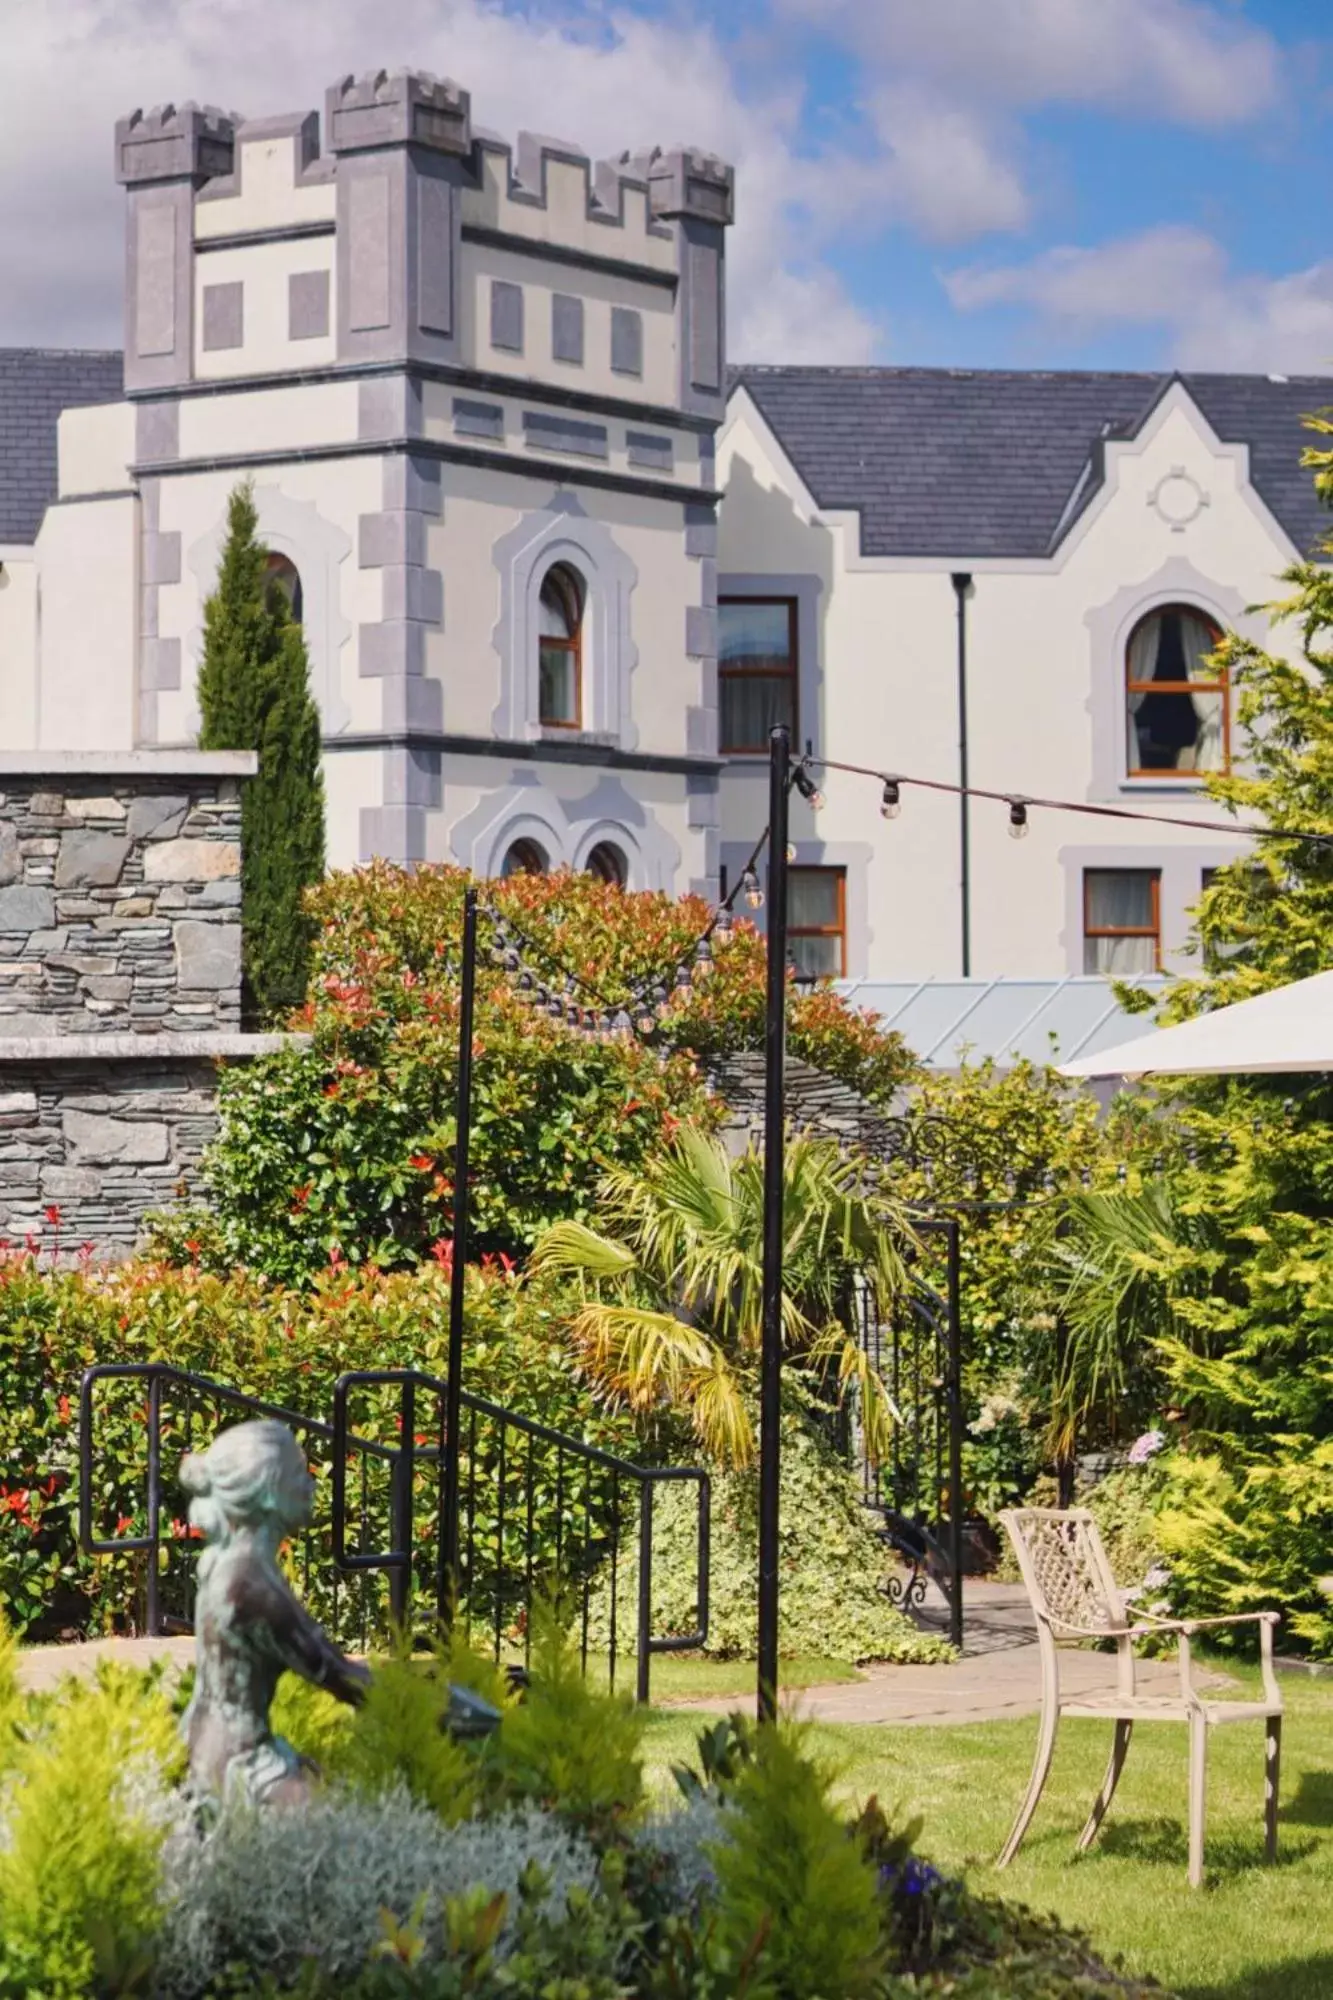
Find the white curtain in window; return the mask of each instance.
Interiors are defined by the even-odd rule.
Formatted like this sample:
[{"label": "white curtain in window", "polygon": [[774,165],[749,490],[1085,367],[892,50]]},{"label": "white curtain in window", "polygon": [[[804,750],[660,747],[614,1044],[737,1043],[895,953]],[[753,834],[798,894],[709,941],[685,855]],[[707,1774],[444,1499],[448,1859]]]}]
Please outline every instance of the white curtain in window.
[{"label": "white curtain in window", "polygon": [[[1132,682],[1152,681],[1156,664],[1161,628],[1160,617],[1154,614],[1142,621],[1132,634],[1128,650],[1127,677]],[[1139,688],[1128,695],[1130,715],[1136,714],[1145,697],[1144,691]]]},{"label": "white curtain in window", "polygon": [[[1221,693],[1198,691],[1190,695],[1199,728],[1193,752],[1182,751],[1178,768],[1208,771],[1222,769],[1226,760],[1223,733],[1224,708]],[[1201,618],[1182,611],[1179,616],[1187,676],[1191,682],[1217,680],[1218,670],[1207,659],[1217,643],[1213,629]]]},{"label": "white curtain in window", "polygon": [[1090,937],[1085,939],[1084,972],[1120,977],[1156,972],[1156,941],[1150,937],[1132,937]]},{"label": "white curtain in window", "polygon": [[836,925],[838,920],[838,878],[835,869],[793,869],[788,878],[788,920],[791,927],[802,928]]},{"label": "white curtain in window", "polygon": [[768,751],[770,730],[778,724],[792,721],[791,682],[789,678],[749,674],[729,675],[723,672],[720,684],[721,715],[720,720],[721,740],[726,747]]},{"label": "white curtain in window", "polygon": [[1087,925],[1091,930],[1147,928],[1153,924],[1152,875],[1147,870],[1092,871],[1087,878]]}]

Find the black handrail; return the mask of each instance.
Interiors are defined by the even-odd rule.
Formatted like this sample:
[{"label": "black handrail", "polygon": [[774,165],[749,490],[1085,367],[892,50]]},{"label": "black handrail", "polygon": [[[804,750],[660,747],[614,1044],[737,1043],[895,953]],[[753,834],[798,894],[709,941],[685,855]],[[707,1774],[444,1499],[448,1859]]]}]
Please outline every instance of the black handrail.
[{"label": "black handrail", "polygon": [[[504,1611],[511,1602],[523,1613],[525,1659],[534,1600],[548,1580],[563,1590],[573,1573],[581,1590],[581,1656],[586,1671],[592,1578],[605,1582],[609,1557],[609,1679],[616,1680],[623,1489],[638,1488],[637,1696],[648,1700],[652,1654],[697,1649],[706,1644],[709,1612],[711,1484],[701,1467],[645,1467],[462,1389],[459,1452],[467,1467],[467,1490],[459,1503],[468,1523],[462,1606],[454,1604],[457,1582],[444,1542],[449,1527],[439,1506],[433,1523],[436,1619],[446,1627],[458,1608],[469,1621],[488,1604],[496,1660],[504,1649]],[[330,1531],[335,1611],[339,1576],[382,1572],[388,1577],[391,1619],[403,1630],[410,1626],[417,1548],[417,1466],[436,1465],[442,1496],[450,1442],[445,1431],[448,1383],[418,1370],[348,1370],[335,1384],[332,1421],[284,1407],[167,1363],[103,1363],[87,1369],[79,1391],[80,1542],[91,1555],[142,1552],[147,1556],[145,1623],[149,1636],[190,1629],[190,1619],[166,1610],[162,1600],[163,1523],[162,1414],[171,1389],[185,1392],[187,1432],[195,1400],[286,1423],[325,1449],[331,1466]],[[95,1531],[95,1390],[109,1380],[143,1381],[147,1387],[146,1533],[99,1537]],[[684,1480],[697,1486],[698,1629],[686,1635],[652,1634],[653,1502],[657,1485]],[[397,1445],[351,1430],[350,1397],[361,1387],[396,1391]],[[549,1481],[554,1459],[556,1578],[538,1577],[535,1560],[538,1471]],[[388,1547],[371,1547],[365,1462],[378,1463],[388,1475]],[[479,1472],[486,1459],[486,1428],[493,1432],[498,1478],[494,1526],[479,1526]],[[518,1564],[509,1563],[505,1508],[516,1482],[523,1505]],[[348,1463],[361,1460],[360,1528],[349,1535]],[[441,1413],[436,1442],[418,1433],[420,1402],[434,1398]],[[582,1542],[577,1543],[579,1477],[582,1497]],[[305,1575],[310,1581],[310,1530],[305,1541]],[[366,1642],[366,1611],[363,1591],[361,1637]]]}]

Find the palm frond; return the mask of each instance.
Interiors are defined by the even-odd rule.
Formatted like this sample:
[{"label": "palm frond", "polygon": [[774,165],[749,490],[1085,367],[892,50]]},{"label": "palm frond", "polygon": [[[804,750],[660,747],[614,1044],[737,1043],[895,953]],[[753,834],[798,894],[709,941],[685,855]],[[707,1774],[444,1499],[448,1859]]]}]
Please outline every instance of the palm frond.
[{"label": "palm frond", "polygon": [[554,1224],[545,1231],[532,1250],[530,1264],[533,1269],[559,1275],[576,1275],[603,1280],[624,1279],[636,1270],[638,1261],[632,1249],[621,1241],[603,1235],[572,1219]]}]

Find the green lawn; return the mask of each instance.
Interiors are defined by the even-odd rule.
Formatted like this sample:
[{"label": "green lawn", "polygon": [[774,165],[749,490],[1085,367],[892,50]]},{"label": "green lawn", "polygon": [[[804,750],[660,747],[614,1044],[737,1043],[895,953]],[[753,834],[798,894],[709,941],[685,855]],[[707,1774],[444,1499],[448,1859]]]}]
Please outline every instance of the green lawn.
[{"label": "green lawn", "polygon": [[[1286,1680],[1279,1864],[1271,1869],[1262,1863],[1262,1737],[1260,1724],[1240,1725],[1214,1733],[1209,1745],[1208,1876],[1204,1890],[1191,1892],[1186,1881],[1186,1731],[1182,1725],[1140,1726],[1101,1839],[1089,1855],[1074,1861],[1073,1845],[1103,1773],[1110,1735],[1108,1723],[1064,1721],[1045,1794],[1018,1860],[1001,1876],[992,1865],[1027,1781],[1037,1720],[940,1728],[837,1725],[814,1729],[813,1740],[835,1763],[849,1799],[876,1793],[907,1816],[923,1814],[922,1852],[939,1865],[963,1873],[975,1887],[1020,1899],[1088,1932],[1103,1954],[1121,1954],[1134,1971],[1153,1974],[1181,2000],[1333,2000],[1333,1683]],[[656,1783],[667,1786],[666,1765],[688,1754],[700,1718],[666,1712],[654,1715],[648,1740]]]},{"label": "green lawn", "polygon": [[[697,1655],[655,1654],[651,1666],[651,1691],[654,1702],[694,1698],[753,1698],[756,1685],[756,1666],[752,1660],[717,1660]],[[797,1657],[782,1662],[780,1672],[782,1690],[792,1692],[818,1685],[853,1682],[862,1678],[855,1667],[842,1662],[816,1657]],[[635,1660],[631,1657],[618,1660],[616,1684],[619,1689],[634,1690]],[[606,1667],[605,1656],[589,1657],[589,1670],[595,1684],[604,1683]]]}]

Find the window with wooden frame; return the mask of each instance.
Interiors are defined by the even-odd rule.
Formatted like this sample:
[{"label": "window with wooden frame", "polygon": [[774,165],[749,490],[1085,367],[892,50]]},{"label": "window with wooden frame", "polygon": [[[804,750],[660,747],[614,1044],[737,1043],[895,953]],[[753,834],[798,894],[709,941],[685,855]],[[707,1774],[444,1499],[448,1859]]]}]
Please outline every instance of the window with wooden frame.
[{"label": "window with wooden frame", "polygon": [[723,754],[767,754],[771,728],[783,722],[797,735],[797,601],[792,598],[747,598],[724,598],[719,601],[719,747]]},{"label": "window with wooden frame", "polygon": [[582,627],[585,597],[583,578],[569,565],[560,562],[547,571],[541,585],[539,603],[539,722],[545,727],[579,729],[582,721]]},{"label": "window with wooden frame", "polygon": [[1155,869],[1091,869],[1084,871],[1084,972],[1118,977],[1161,971],[1160,871]]},{"label": "window with wooden frame", "polygon": [[1223,636],[1214,622],[1197,608],[1174,604],[1155,611],[1138,622],[1130,636],[1126,653],[1127,765],[1129,777],[1192,777],[1229,768],[1230,697],[1227,676],[1209,659]]},{"label": "window with wooden frame", "polygon": [[845,870],[838,868],[793,866],[788,870],[788,956],[799,980],[839,979],[846,975]]}]

